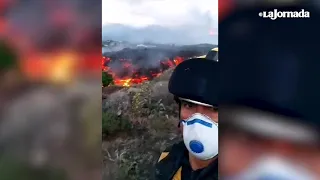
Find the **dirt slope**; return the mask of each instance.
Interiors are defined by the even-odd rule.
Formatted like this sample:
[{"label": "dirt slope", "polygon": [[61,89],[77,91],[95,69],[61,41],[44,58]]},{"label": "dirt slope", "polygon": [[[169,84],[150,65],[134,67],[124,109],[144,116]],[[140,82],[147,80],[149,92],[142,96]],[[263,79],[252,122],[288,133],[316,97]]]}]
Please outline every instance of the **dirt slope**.
[{"label": "dirt slope", "polygon": [[177,131],[176,127],[178,120],[178,109],[173,97],[168,91],[168,80],[172,72],[171,68],[161,76],[149,82],[134,87],[126,88],[120,88],[110,87],[110,89],[104,91],[112,93],[106,93],[106,99],[103,100],[103,126],[104,140],[102,146],[104,161],[104,167],[103,180],[153,180],[153,168],[161,152],[170,145],[180,140],[180,136]]}]

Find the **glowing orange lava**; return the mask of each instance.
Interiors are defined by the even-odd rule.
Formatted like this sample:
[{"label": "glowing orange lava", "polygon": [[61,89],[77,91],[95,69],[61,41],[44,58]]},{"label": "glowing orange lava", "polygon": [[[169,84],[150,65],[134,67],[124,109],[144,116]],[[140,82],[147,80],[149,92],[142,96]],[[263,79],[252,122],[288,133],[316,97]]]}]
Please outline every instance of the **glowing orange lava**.
[{"label": "glowing orange lava", "polygon": [[114,84],[120,86],[126,86],[126,87],[130,86],[134,84],[139,84],[157,77],[163,73],[163,71],[176,66],[181,63],[184,59],[185,58],[180,57],[176,57],[173,59],[159,60],[159,67],[157,68],[152,68],[145,70],[133,66],[129,60],[123,59],[119,59],[119,63],[120,62],[122,66],[122,70],[126,72],[131,72],[127,75],[121,75],[113,72],[111,67],[107,65],[113,60],[111,58],[102,56],[102,71],[107,72],[112,75],[114,80]]}]

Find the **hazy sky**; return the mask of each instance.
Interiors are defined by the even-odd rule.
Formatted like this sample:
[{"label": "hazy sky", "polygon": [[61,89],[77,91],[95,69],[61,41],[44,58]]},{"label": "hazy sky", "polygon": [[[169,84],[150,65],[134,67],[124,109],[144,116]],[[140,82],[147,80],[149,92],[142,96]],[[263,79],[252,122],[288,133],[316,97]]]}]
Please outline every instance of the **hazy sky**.
[{"label": "hazy sky", "polygon": [[172,27],[177,26],[196,23],[199,21],[204,21],[203,19],[199,20],[199,14],[207,14],[213,22],[212,27],[216,28],[218,24],[217,25],[218,13],[218,0],[102,0],[102,24],[105,25],[112,23],[116,23],[128,25],[138,27],[144,27],[150,25],[160,25],[168,27]]}]

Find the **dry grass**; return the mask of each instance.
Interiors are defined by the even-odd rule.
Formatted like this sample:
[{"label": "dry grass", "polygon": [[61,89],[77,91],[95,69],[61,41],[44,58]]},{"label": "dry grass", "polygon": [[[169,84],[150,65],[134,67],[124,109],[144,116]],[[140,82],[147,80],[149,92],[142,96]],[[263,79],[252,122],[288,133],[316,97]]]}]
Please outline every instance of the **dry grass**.
[{"label": "dry grass", "polygon": [[[122,89],[109,95],[107,99],[103,103],[103,111],[109,122],[106,126],[113,126],[108,128],[109,133],[103,143],[102,148],[104,159],[104,168],[103,179],[108,180],[153,180],[153,171],[154,165],[157,161],[161,152],[170,145],[180,140],[180,136],[177,132],[176,127],[178,120],[178,108],[173,99],[172,95],[170,95],[167,88],[168,80],[171,74],[170,70],[161,76],[150,82],[145,83],[135,87]],[[130,126],[121,126],[121,124],[127,124]]]},{"label": "dry grass", "polygon": [[[172,128],[169,132],[168,128],[166,131],[162,129],[162,133],[156,133],[160,131],[154,131],[151,129],[144,129],[139,132],[119,135],[118,137],[108,141],[104,141],[102,147],[104,158],[104,174],[103,179],[108,180],[112,179],[117,180],[153,180],[153,171],[154,165],[157,161],[161,152],[167,147],[177,141],[179,138]],[[153,124],[152,126],[154,129],[155,127]]]}]

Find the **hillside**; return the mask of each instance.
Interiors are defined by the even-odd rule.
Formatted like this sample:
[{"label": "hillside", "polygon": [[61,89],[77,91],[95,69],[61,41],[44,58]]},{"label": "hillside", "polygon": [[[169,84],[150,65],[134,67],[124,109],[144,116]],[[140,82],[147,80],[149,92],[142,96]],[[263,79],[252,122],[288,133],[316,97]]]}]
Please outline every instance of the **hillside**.
[{"label": "hillside", "polygon": [[103,132],[103,144],[102,144],[104,168],[103,175],[104,180],[116,179],[121,180],[153,180],[153,171],[154,165],[159,157],[160,153],[167,147],[175,142],[179,141],[180,137],[176,128],[178,120],[178,108],[167,88],[168,84],[168,80],[173,70],[169,69],[160,76],[148,82],[132,87],[123,88],[110,86],[103,89],[104,98],[103,101],[103,120],[102,124]]},{"label": "hillside", "polygon": [[213,36],[209,34],[209,29],[211,28],[208,24],[204,24],[200,23],[195,25],[185,25],[173,28],[170,28],[158,25],[152,25],[141,28],[137,28],[121,24],[110,24],[103,26],[102,35],[102,39],[105,40],[112,39],[118,41],[127,41],[137,43],[142,43],[147,41],[168,44],[174,43],[175,44],[190,44],[205,43],[216,44],[218,41],[218,36],[216,35]]},{"label": "hillside", "polygon": [[126,86],[129,84],[138,84],[145,81],[150,80],[156,77],[164,71],[179,64],[184,60],[206,54],[214,47],[217,45],[209,44],[200,44],[179,46],[167,45],[160,45],[153,48],[126,48],[119,51],[109,52],[103,53],[102,62],[103,65],[102,70],[112,75],[114,80],[114,84]]}]

